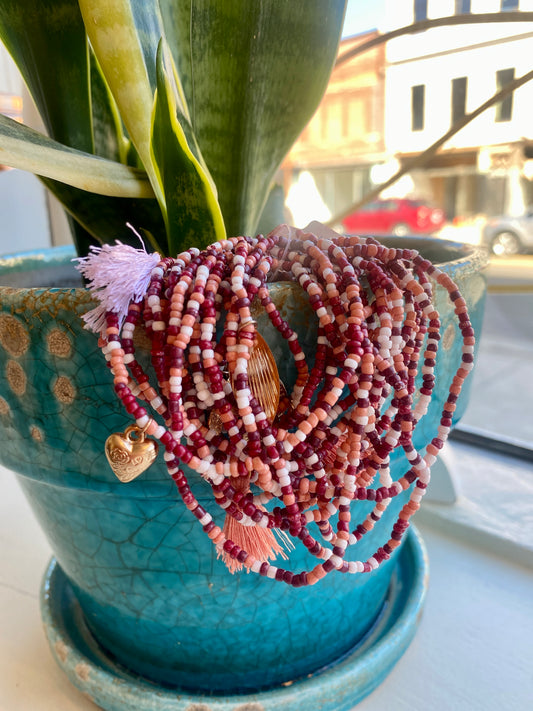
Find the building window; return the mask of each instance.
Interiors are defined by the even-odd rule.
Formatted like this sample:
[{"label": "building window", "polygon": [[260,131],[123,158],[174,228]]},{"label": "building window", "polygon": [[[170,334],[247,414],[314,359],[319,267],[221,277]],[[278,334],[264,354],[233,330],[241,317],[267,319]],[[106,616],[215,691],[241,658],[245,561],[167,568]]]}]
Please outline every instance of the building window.
[{"label": "building window", "polygon": [[[500,102],[496,106],[496,113],[495,118],[496,122],[500,122],[511,121],[513,108],[513,93],[510,93]],[[514,80],[515,74],[515,68],[508,68],[496,72],[496,78],[497,90],[499,91],[509,83]]]},{"label": "building window", "polygon": [[424,129],[425,109],[425,85],[417,85],[411,87],[411,131],[419,131]]},{"label": "building window", "polygon": [[501,0],[501,10],[504,11],[518,10],[519,8],[519,0]]},{"label": "building window", "polygon": [[455,0],[455,15],[468,14],[471,12],[471,0]]},{"label": "building window", "polygon": [[452,125],[464,117],[466,113],[466,103],[467,81],[467,77],[459,77],[452,80],[452,96],[451,119]]},{"label": "building window", "polygon": [[422,21],[427,19],[427,0],[414,0],[414,22]]}]

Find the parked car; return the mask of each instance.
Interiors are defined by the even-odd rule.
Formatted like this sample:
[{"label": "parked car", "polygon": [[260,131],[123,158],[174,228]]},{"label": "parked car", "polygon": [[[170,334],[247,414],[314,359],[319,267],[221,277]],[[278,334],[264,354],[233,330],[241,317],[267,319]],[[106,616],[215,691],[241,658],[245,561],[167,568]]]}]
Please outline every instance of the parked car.
[{"label": "parked car", "polygon": [[501,216],[489,218],[483,230],[482,237],[482,242],[494,255],[501,256],[511,256],[517,254],[524,253],[533,250],[533,206],[530,206],[524,215],[520,216]]},{"label": "parked car", "polygon": [[342,222],[344,230],[348,233],[366,235],[378,235],[391,234],[401,236],[409,234],[431,234],[442,228],[445,222],[445,215],[443,210],[429,206],[421,201],[409,199],[383,199],[369,203],[357,211],[347,216]]}]

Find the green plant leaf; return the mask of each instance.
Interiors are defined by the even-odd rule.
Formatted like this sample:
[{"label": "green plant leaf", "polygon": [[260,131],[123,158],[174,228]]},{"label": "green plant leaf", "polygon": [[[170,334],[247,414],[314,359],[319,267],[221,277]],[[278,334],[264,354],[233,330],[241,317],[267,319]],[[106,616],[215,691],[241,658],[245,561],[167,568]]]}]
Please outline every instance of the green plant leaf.
[{"label": "green plant leaf", "polygon": [[[165,31],[165,38],[171,52],[187,102],[194,100],[194,93],[192,89],[192,78],[191,29],[190,25],[192,16],[191,8],[193,0],[159,0],[159,4],[162,21]],[[193,106],[189,105],[191,114]]]},{"label": "green plant leaf", "polygon": [[158,0],[153,0],[149,2],[145,0],[129,0],[132,14],[139,40],[152,92],[155,93],[157,82],[156,60],[159,43],[164,33]]},{"label": "green plant leaf", "polygon": [[37,175],[54,179],[86,191],[110,196],[144,198],[153,197],[153,191],[144,171],[139,170],[67,147],[39,133],[0,114],[0,163],[32,172]]},{"label": "green plant leaf", "polygon": [[283,188],[278,182],[272,185],[257,225],[256,230],[259,234],[267,235],[276,227],[281,224],[287,222],[285,203],[285,196]]},{"label": "green plant leaf", "polygon": [[117,108],[108,86],[92,50],[90,48],[90,71],[91,103],[94,145],[94,154],[121,163],[127,163],[127,155],[130,142],[124,135],[122,124]]},{"label": "green plant leaf", "polygon": [[192,127],[202,154],[217,187],[218,195],[228,234],[253,234],[267,195],[272,178],[283,158],[316,109],[325,89],[336,56],[345,9],[345,0],[301,0],[261,2],[246,0],[186,0],[182,3],[175,0],[160,0],[167,36],[187,99]]},{"label": "green plant leaf", "polygon": [[148,174],[152,187],[164,214],[166,209],[162,188],[157,170],[153,164],[150,147],[151,117],[153,96],[140,42],[132,12],[131,3],[127,0],[79,0],[79,4],[85,24],[86,30],[96,57],[119,109],[123,122]]},{"label": "green plant leaf", "polygon": [[[138,239],[127,225],[128,222],[139,232],[145,231],[157,236],[165,234],[165,225],[158,202],[155,198],[141,199],[113,197],[86,192],[66,184],[42,178],[43,182],[64,206],[68,214],[74,218],[78,224],[77,233],[81,228],[99,243],[111,243],[117,239],[125,243],[138,247],[139,243]],[[87,248],[78,247],[78,253],[82,256],[87,253]],[[163,252],[159,246],[158,251]]]},{"label": "green plant leaf", "polygon": [[1,0],[0,5],[0,37],[16,63],[28,87],[50,136],[64,144],[88,152],[93,152],[89,83],[88,51],[85,31],[77,0]]},{"label": "green plant leaf", "polygon": [[216,240],[225,238],[224,222],[210,178],[204,167],[189,123],[183,112],[180,97],[182,93],[168,54],[165,61],[163,40],[157,53],[157,89],[153,115],[152,146],[155,163],[158,167],[166,198],[170,255],[175,255],[192,246],[202,248]]},{"label": "green plant leaf", "polygon": [[84,256],[88,254],[91,246],[101,243],[97,239],[84,229],[81,224],[74,219],[70,213],[66,211],[67,222],[69,226],[70,232],[71,232],[78,256]]}]

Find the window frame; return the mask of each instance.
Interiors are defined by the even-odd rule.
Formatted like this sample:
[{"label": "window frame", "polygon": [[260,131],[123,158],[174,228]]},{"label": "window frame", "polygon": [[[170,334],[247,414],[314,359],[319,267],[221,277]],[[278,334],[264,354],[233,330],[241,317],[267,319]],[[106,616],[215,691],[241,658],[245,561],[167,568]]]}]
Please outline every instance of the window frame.
[{"label": "window frame", "polygon": [[[513,103],[514,92],[511,92],[501,101],[496,104],[495,109],[495,123],[504,123],[512,121],[513,115],[514,101]],[[496,87],[498,91],[502,89],[515,78],[515,70],[514,66],[509,68],[501,69],[496,71]]]},{"label": "window frame", "polygon": [[455,0],[455,9],[454,14],[456,15],[471,14],[471,0]]},{"label": "window frame", "polygon": [[466,115],[466,109],[468,85],[468,76],[454,77],[451,82],[451,124],[452,126]]},{"label": "window frame", "polygon": [[413,0],[413,16],[415,22],[423,21],[428,19],[428,4],[427,0]]},{"label": "window frame", "polygon": [[425,84],[411,85],[411,131],[416,132],[423,131],[425,127],[425,118],[426,88]]}]

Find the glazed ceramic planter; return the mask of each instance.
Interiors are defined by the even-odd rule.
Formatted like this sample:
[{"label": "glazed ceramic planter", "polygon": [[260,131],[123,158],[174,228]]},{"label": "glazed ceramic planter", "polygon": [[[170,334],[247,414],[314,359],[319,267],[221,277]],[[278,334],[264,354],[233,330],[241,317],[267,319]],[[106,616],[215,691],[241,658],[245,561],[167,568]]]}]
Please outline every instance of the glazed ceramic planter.
[{"label": "glazed ceramic planter", "polygon": [[[331,575],[312,588],[294,589],[251,574],[230,575],[200,527],[180,501],[161,458],[135,482],[122,485],[113,475],[104,456],[104,443],[110,432],[123,431],[130,422],[121,410],[94,335],[83,329],[80,317],[91,305],[85,289],[1,288],[0,339],[0,424],[3,430],[2,463],[19,474],[20,482],[53,548],[59,572],[46,578],[67,585],[89,634],[105,658],[150,681],[194,693],[234,694],[272,689],[312,674],[349,654],[379,624],[397,565],[396,557],[369,575],[353,576]],[[485,289],[482,254],[467,247],[430,240],[415,240],[415,247],[435,262],[449,260],[446,268],[458,282],[469,303],[474,329],[480,329]],[[278,283],[270,291],[283,316],[298,330],[304,349],[314,341],[314,319],[296,288]],[[34,270],[42,261],[47,268],[68,263],[71,253],[63,251],[6,260],[0,268],[0,284]],[[461,348],[450,309],[438,302],[443,315],[443,348],[450,353],[437,365],[437,379],[451,380]],[[357,558],[366,559],[386,539],[403,501],[400,496],[389,508],[380,526],[357,545]],[[418,432],[414,443],[420,447],[435,426],[448,390],[443,386]],[[284,381],[291,382],[284,346],[260,319],[259,327],[272,347]],[[304,548],[292,552],[290,567],[295,572],[313,565]],[[194,484],[195,495],[213,511],[209,487],[197,479]],[[397,643],[399,657],[414,630],[414,621],[402,643]],[[61,647],[54,643],[57,660],[68,668]],[[357,700],[353,695],[345,704],[323,708],[348,708]],[[466,404],[466,393],[455,414],[459,418]],[[369,503],[364,503],[357,517],[367,515]],[[131,708],[107,704],[105,708]]]}]

